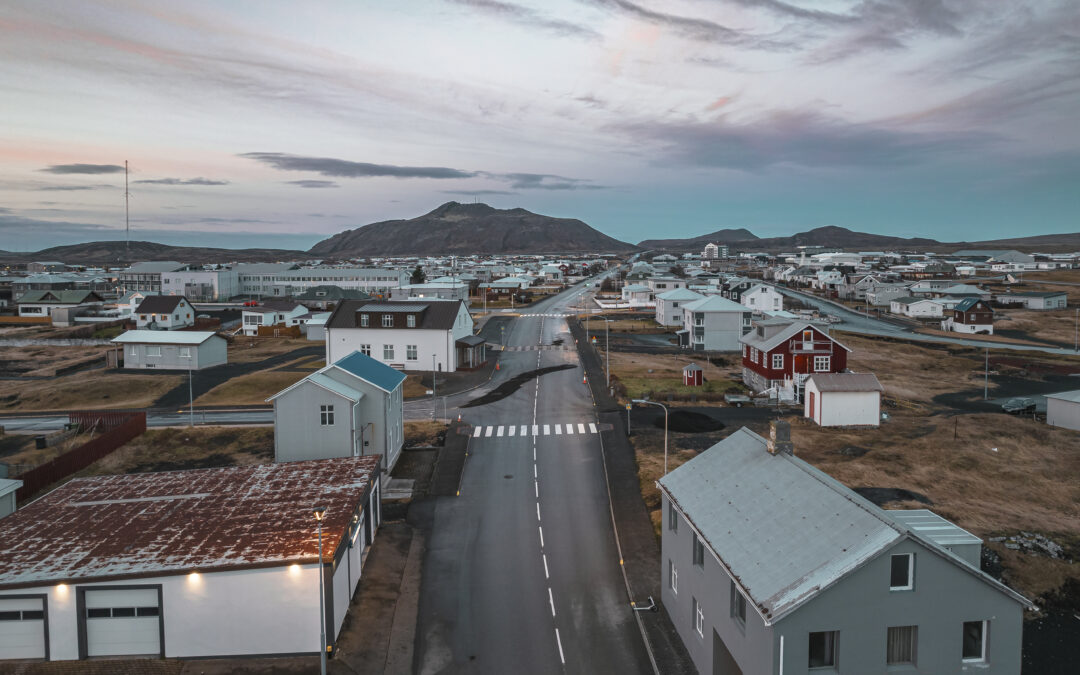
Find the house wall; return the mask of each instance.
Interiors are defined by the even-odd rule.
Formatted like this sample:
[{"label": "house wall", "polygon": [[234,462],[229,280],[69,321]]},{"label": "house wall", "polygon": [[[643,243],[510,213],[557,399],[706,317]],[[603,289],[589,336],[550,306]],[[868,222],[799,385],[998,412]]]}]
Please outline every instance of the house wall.
[{"label": "house wall", "polygon": [[174,330],[194,325],[195,321],[195,313],[191,305],[186,302],[181,301],[172,313],[157,313],[135,314],[137,328],[144,329],[155,323],[158,329]]},{"label": "house wall", "polygon": [[[351,400],[309,382],[304,382],[274,400],[274,416],[275,462],[348,457],[353,456],[353,420],[355,413]],[[321,405],[334,405],[335,423],[324,427],[321,423]]]},{"label": "house wall", "polygon": [[316,653],[319,649],[318,565],[310,564],[233,571],[153,577],[89,584],[54,585],[0,592],[0,596],[33,593],[46,593],[50,660],[78,660],[77,589],[103,588],[141,584],[161,585],[165,657],[194,657],[267,654]]},{"label": "house wall", "polygon": [[[744,333],[744,317],[749,317],[749,312],[734,311],[698,313],[683,307],[683,328],[690,331],[690,347],[695,350],[722,351],[738,351],[740,347],[739,339]],[[696,325],[694,314],[703,314],[704,326]]]},{"label": "house wall", "polygon": [[[185,295],[203,301],[211,301],[226,300],[240,293],[239,279],[236,270],[198,270],[196,271],[183,271],[163,273],[161,285],[162,293],[168,295]],[[213,289],[208,297],[199,297],[199,290],[206,287]]]},{"label": "house wall", "polygon": [[[706,547],[703,566],[693,566],[693,549],[694,533],[688,521],[680,514],[678,530],[674,533],[669,527],[669,514],[672,504],[665,495],[663,502],[661,577],[661,601],[700,674],[713,673],[714,644],[713,633],[724,643],[744,675],[773,672],[772,631],[754,610],[751,602],[747,601],[745,624],[741,624],[732,616],[731,579]],[[704,614],[702,636],[696,632],[693,602],[694,598],[700,603]],[[669,563],[678,570],[678,593],[672,590],[669,578]]]},{"label": "house wall", "polygon": [[[450,330],[409,328],[326,328],[327,363],[333,363],[356,351],[361,351],[361,344],[371,344],[371,357],[385,364],[402,366],[409,371],[423,371],[432,369],[432,354],[436,356],[435,369],[452,372],[457,369],[455,343],[458,338],[472,335],[474,323],[466,308],[461,304],[455,323]],[[394,358],[383,359],[383,347],[386,343],[394,346]],[[417,345],[417,360],[408,361],[406,346]]]},{"label": "house wall", "polygon": [[[215,336],[198,345],[189,345],[191,357],[180,357],[180,349],[186,345],[167,344],[155,345],[136,343],[122,345],[124,352],[124,368],[128,369],[189,370],[199,370],[227,363],[227,344],[223,337]],[[148,356],[149,347],[160,347],[161,356]]]},{"label": "house wall", "polygon": [[683,323],[683,315],[681,306],[695,300],[687,300],[683,301],[675,300],[664,300],[657,297],[656,302],[655,319],[659,324],[667,326],[681,326]]},{"label": "house wall", "polygon": [[[808,675],[809,632],[838,630],[838,662],[841,673],[886,673],[887,629],[893,626],[918,626],[915,668],[899,668],[908,673],[945,673],[1016,674],[1020,672],[1022,609],[1019,603],[913,540],[904,540],[775,624],[773,639],[778,656],[780,635],[784,637],[784,675]],[[963,621],[989,620],[987,664],[962,664],[961,654]],[[915,553],[915,583],[912,591],[889,591],[890,558],[893,553]]]},{"label": "house wall", "polygon": [[16,502],[16,492],[13,490],[7,494],[0,495],[0,519],[15,512],[17,503]]},{"label": "house wall", "polygon": [[783,309],[783,304],[782,295],[770,286],[759,286],[751,292],[742,294],[740,298],[740,303],[752,310],[761,311],[778,311]]},{"label": "house wall", "polygon": [[[804,400],[804,416],[812,419],[821,426],[880,426],[880,392],[820,392],[812,378],[807,382]],[[815,410],[810,410],[811,391],[814,399]]]},{"label": "house wall", "polygon": [[1080,403],[1078,403],[1051,398],[1047,398],[1047,406],[1046,421],[1048,425],[1076,430],[1080,430]]}]

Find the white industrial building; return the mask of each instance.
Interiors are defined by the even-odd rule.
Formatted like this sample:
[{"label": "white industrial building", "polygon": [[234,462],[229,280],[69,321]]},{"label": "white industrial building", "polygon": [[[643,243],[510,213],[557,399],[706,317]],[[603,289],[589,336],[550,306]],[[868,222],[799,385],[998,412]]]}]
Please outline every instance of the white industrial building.
[{"label": "white industrial building", "polygon": [[880,403],[883,387],[873,373],[816,373],[806,378],[804,394],[804,416],[821,426],[880,426]]},{"label": "white industrial building", "polygon": [[161,272],[161,292],[165,295],[182,295],[194,302],[213,302],[228,299],[240,294],[239,275],[235,269],[227,268],[208,270],[192,266],[180,270]]},{"label": "white industrial building", "polygon": [[[360,578],[363,555],[381,521],[378,456],[209,469],[76,478],[0,521],[0,630],[0,658],[61,661],[142,656],[173,658],[237,657],[246,655],[317,654],[335,643]],[[313,507],[323,507],[321,560]],[[320,562],[325,578],[325,610],[320,617]],[[327,645],[320,644],[321,617],[326,623]]]}]

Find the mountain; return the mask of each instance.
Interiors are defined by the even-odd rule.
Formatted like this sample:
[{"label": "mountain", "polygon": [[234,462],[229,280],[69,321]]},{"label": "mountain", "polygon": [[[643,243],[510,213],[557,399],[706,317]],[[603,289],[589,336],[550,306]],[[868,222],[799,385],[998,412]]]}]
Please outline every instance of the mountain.
[{"label": "mountain", "polygon": [[624,252],[636,250],[634,246],[603,234],[577,219],[551,217],[533,213],[521,208],[501,210],[482,203],[468,204],[448,202],[428,213],[412,219],[383,221],[342,232],[318,243],[307,252],[313,257],[327,258],[377,257],[419,255],[602,252]]},{"label": "mountain", "polygon": [[[744,230],[724,230],[704,236],[682,239],[648,240],[640,242],[638,246],[644,249],[673,251],[677,252],[700,251],[707,242],[726,244],[734,250],[767,251],[791,251],[800,246],[818,246],[843,248],[849,250],[908,250],[949,252],[961,249],[1007,249],[1052,251],[1065,250],[1070,251],[1080,249],[1080,233],[1042,235],[1026,237],[974,242],[943,242],[928,238],[906,238],[859,232],[836,226],[825,226],[785,237],[759,238]],[[738,238],[737,234],[727,238],[719,237],[720,232],[745,233],[750,237]]]},{"label": "mountain", "polygon": [[227,249],[203,247],[182,247],[144,241],[131,241],[129,253],[124,241],[99,241],[53,247],[29,253],[0,252],[0,259],[14,261],[39,261],[58,260],[66,263],[88,265],[125,263],[143,261],[172,260],[188,263],[213,263],[288,260],[302,259],[306,257],[302,251],[252,248],[248,249]]}]

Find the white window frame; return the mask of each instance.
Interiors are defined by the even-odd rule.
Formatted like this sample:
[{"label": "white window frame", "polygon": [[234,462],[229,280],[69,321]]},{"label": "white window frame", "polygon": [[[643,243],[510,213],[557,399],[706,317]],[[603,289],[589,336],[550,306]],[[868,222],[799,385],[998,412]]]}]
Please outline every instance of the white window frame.
[{"label": "white window frame", "polygon": [[702,606],[700,602],[693,598],[694,615],[695,629],[698,635],[703,638],[703,633],[704,615]]},{"label": "white window frame", "polygon": [[393,361],[395,357],[395,348],[393,344],[383,344],[383,361]]},{"label": "white window frame", "polygon": [[[890,558],[890,566],[889,570],[890,576],[890,591],[909,591],[914,589],[914,576],[915,558],[914,553],[904,553],[902,554],[893,554]],[[893,586],[891,577],[893,560],[897,558],[908,558],[908,565],[907,584],[903,586]]]},{"label": "white window frame", "polygon": [[392,328],[394,325],[394,320],[393,314],[382,314],[381,324],[383,328]]},{"label": "white window frame", "polygon": [[[981,653],[979,657],[962,657],[962,663],[984,663],[987,661],[988,643],[988,620],[964,622],[964,624],[971,623],[981,623],[980,641]],[[962,652],[963,645],[961,645],[961,654]]]},{"label": "white window frame", "polygon": [[816,355],[814,358],[814,372],[828,372],[831,368],[831,356],[824,356]]},{"label": "white window frame", "polygon": [[416,327],[416,316],[413,314],[409,314],[407,317],[407,327],[412,328]]},{"label": "white window frame", "polygon": [[191,346],[180,346],[178,352],[178,356],[181,358],[192,358],[191,350]]},{"label": "white window frame", "polygon": [[137,357],[138,355],[138,346],[134,344],[130,345],[130,350],[129,355],[133,357]]},{"label": "white window frame", "polygon": [[673,561],[669,559],[669,586],[673,593],[677,595],[678,591],[678,571]]},{"label": "white window frame", "polygon": [[772,354],[772,369],[784,369],[784,354]]},{"label": "white window frame", "polygon": [[335,419],[334,406],[328,404],[326,405],[320,405],[320,426],[335,426]]},{"label": "white window frame", "polygon": [[839,631],[834,630],[830,631],[811,631],[809,634],[820,633],[828,635],[832,635],[832,649],[831,649],[832,663],[821,666],[808,666],[809,670],[817,672],[830,671],[837,671],[839,668]]},{"label": "white window frame", "polygon": [[149,357],[160,358],[162,354],[162,349],[160,345],[148,345],[146,349],[146,356]]},{"label": "white window frame", "polygon": [[363,312],[360,316],[360,327],[369,327],[369,315]]},{"label": "white window frame", "polygon": [[406,359],[410,361],[416,361],[418,358],[418,345],[406,345],[406,353],[407,351]]}]

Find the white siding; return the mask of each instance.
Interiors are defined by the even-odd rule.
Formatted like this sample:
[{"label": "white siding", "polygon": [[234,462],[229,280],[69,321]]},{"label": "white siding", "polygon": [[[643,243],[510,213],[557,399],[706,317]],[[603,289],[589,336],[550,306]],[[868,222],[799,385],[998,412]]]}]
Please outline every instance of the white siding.
[{"label": "white siding", "polygon": [[1051,398],[1047,398],[1047,424],[1050,425],[1075,430],[1080,430],[1080,403]]}]

